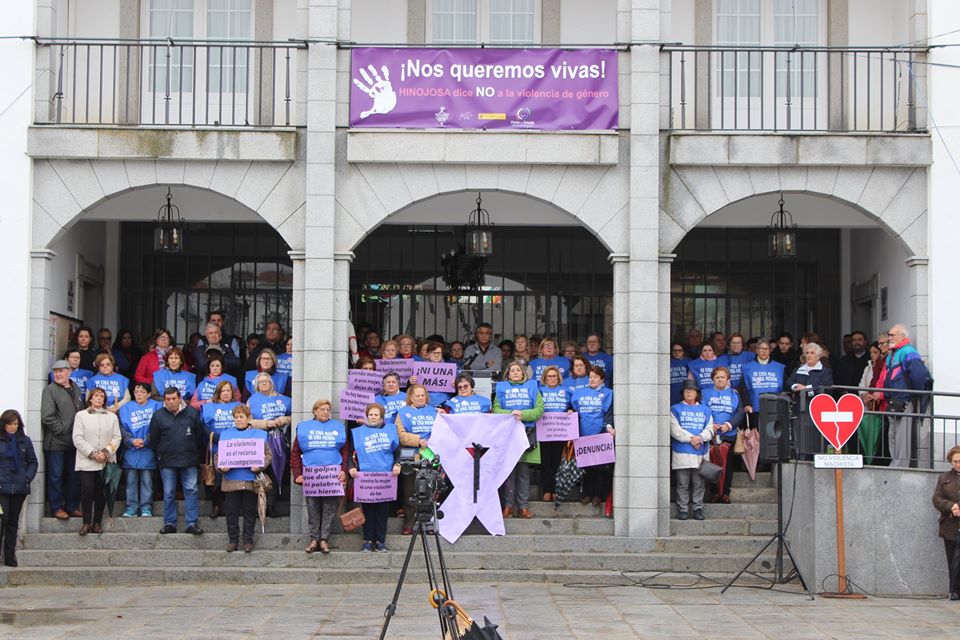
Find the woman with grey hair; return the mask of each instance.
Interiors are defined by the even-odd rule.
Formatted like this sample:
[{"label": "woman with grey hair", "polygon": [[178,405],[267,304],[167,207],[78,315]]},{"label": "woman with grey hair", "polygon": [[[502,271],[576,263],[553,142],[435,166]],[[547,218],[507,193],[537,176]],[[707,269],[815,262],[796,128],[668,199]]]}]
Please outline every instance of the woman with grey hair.
[{"label": "woman with grey hair", "polygon": [[817,391],[823,387],[833,385],[833,379],[832,370],[821,361],[824,354],[822,347],[817,342],[809,342],[803,347],[802,364],[790,376],[787,381],[786,387],[792,391],[797,392],[807,389]]}]

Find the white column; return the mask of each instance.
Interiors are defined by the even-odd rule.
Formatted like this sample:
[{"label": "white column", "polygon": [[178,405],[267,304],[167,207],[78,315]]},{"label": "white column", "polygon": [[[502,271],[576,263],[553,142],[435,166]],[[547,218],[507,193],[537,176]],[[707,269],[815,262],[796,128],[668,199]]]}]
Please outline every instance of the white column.
[{"label": "white column", "polygon": [[[292,307],[290,322],[290,331],[294,341],[294,352],[291,389],[292,405],[292,423],[294,428],[299,423],[309,418],[311,403],[304,395],[303,390],[304,359],[302,347],[304,334],[304,297],[305,251],[287,251],[293,266]],[[290,532],[296,534],[307,531],[307,516],[301,488],[291,481],[290,510]]]},{"label": "white column", "polygon": [[628,366],[629,324],[629,254],[621,253],[611,253],[608,258],[612,264],[613,272],[613,352],[615,356],[614,397],[614,415],[618,434],[616,440],[617,457],[618,461],[615,466],[613,489],[615,531],[617,535],[626,535],[629,530],[629,508],[631,496],[629,447],[631,440],[631,433],[628,427],[630,367]]},{"label": "white column", "polygon": [[42,431],[40,419],[40,407],[42,391],[47,384],[51,356],[48,344],[49,316],[49,292],[53,259],[57,254],[47,249],[37,249],[30,252],[30,289],[27,385],[27,409],[23,415],[26,425],[26,431],[33,442],[40,464],[28,501],[26,525],[28,533],[39,531],[40,519],[43,513],[45,494],[44,488],[45,470],[42,448]]},{"label": "white column", "polygon": [[911,256],[905,260],[905,264],[910,270],[911,294],[914,322],[910,328],[911,341],[925,359],[930,352],[929,348],[929,277],[928,269],[929,258],[921,256]]}]

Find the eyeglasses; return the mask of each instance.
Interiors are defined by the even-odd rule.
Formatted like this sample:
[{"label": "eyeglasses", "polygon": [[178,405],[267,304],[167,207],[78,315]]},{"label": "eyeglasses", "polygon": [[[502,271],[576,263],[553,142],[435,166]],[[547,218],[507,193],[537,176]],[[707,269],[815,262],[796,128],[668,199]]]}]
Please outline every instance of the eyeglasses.
[{"label": "eyeglasses", "polygon": [[463,384],[456,387],[459,389],[468,389],[473,388],[468,384]]}]

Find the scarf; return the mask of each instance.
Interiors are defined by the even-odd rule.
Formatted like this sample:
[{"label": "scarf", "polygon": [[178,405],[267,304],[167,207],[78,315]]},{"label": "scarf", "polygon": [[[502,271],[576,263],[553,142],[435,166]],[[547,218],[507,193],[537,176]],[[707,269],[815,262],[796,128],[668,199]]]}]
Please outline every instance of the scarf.
[{"label": "scarf", "polygon": [[15,470],[18,474],[23,471],[17,446],[17,439],[16,434],[10,434],[6,433],[5,435],[7,439],[6,450],[6,455],[12,459]]},{"label": "scarf", "polygon": [[163,348],[155,347],[158,359],[159,368],[166,368],[165,361],[167,352],[170,348]]}]

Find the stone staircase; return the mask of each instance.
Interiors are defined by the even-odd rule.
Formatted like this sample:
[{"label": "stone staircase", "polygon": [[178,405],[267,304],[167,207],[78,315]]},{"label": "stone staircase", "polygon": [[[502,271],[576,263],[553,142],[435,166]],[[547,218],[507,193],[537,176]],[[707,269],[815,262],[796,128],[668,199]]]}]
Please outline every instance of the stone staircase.
[{"label": "stone staircase", "polygon": [[[104,534],[78,537],[79,519],[63,522],[50,518],[42,519],[40,532],[26,535],[18,552],[19,568],[0,571],[0,585],[147,585],[195,582],[274,583],[364,583],[396,580],[410,538],[400,535],[401,522],[390,518],[387,541],[390,553],[360,553],[361,537],[357,533],[333,535],[331,555],[306,554],[307,536],[289,533],[289,518],[268,519],[264,535],[257,530],[254,553],[226,553],[226,520],[200,518],[205,535],[158,534],[162,518],[121,518],[105,519]],[[752,484],[746,474],[737,473],[729,505],[706,504],[706,521],[671,521],[671,536],[657,539],[652,550],[649,541],[615,537],[613,519],[604,518],[597,508],[570,501],[557,510],[550,504],[531,502],[532,520],[509,519],[506,537],[485,536],[477,523],[454,546],[443,542],[444,554],[453,582],[506,582],[529,581],[624,584],[623,571],[647,576],[653,573],[693,571],[719,577],[737,572],[776,530],[776,497],[768,474],[760,474]],[[413,582],[425,581],[422,552],[415,551],[408,579]],[[756,563],[752,570],[762,574],[771,570],[772,553]],[[209,513],[208,505],[202,504],[200,513]]]}]

